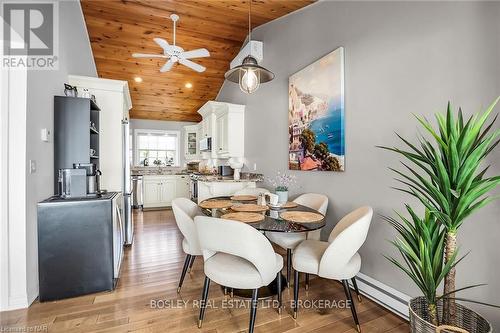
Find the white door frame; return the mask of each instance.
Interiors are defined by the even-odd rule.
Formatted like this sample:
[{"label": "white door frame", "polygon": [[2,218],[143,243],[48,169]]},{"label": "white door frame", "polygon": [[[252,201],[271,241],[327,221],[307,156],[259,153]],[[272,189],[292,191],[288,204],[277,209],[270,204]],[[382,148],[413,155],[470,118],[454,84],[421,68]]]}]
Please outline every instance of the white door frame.
[{"label": "white door frame", "polygon": [[27,253],[26,240],[26,179],[27,171],[26,154],[27,70],[18,70],[0,69],[1,74],[0,83],[1,101],[0,122],[1,126],[0,137],[0,311],[28,307],[30,302],[27,295],[26,260]]},{"label": "white door frame", "polygon": [[8,277],[6,273],[8,268],[8,210],[8,138],[8,71],[2,69],[0,79],[0,153],[0,310],[6,309],[8,305]]}]

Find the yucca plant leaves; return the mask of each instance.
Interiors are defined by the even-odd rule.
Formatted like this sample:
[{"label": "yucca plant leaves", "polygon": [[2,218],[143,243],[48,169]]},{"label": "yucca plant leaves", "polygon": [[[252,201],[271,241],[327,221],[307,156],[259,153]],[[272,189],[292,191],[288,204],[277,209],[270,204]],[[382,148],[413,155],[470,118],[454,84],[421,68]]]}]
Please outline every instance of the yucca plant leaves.
[{"label": "yucca plant leaves", "polygon": [[433,142],[422,136],[418,137],[420,148],[398,134],[396,134],[408,149],[380,147],[403,156],[405,160],[410,161],[412,165],[402,162],[404,171],[389,168],[399,176],[396,180],[408,188],[397,189],[418,198],[427,209],[434,212],[439,222],[444,224],[448,230],[454,231],[462,224],[462,220],[478,209],[491,202],[490,198],[483,198],[487,193],[500,184],[497,177],[486,177],[487,168],[480,170],[480,165],[488,155],[500,142],[500,130],[493,131],[493,126],[498,116],[493,117],[492,121],[487,122],[500,98],[499,96],[483,113],[469,117],[465,123],[461,109],[455,118],[451,103],[448,103],[445,114],[436,113],[437,131],[425,117],[415,116],[425,131],[431,135]]},{"label": "yucca plant leaves", "polygon": [[399,268],[410,277],[430,302],[435,303],[436,299],[436,290],[445,275],[453,265],[455,258],[446,265],[444,263],[443,251],[445,231],[440,224],[436,222],[436,217],[431,212],[426,211],[424,218],[420,218],[410,205],[406,205],[406,210],[411,218],[407,218],[401,214],[396,212],[398,219],[391,217],[382,217],[392,225],[400,236],[389,242],[396,247],[403,259],[404,264],[394,258],[386,256],[387,259]]},{"label": "yucca plant leaves", "polygon": [[456,290],[450,291],[451,292],[439,296],[438,299],[445,298],[449,295],[461,291],[478,287],[485,286],[488,284],[473,284],[475,285],[471,285],[460,288],[454,289]]},{"label": "yucca plant leaves", "polygon": [[409,218],[397,213],[397,218],[384,217],[399,235],[392,243],[397,249],[404,261],[399,261],[392,257],[385,256],[388,260],[399,268],[413,280],[431,305],[439,299],[450,300],[460,300],[487,305],[493,305],[461,298],[451,297],[456,292],[480,286],[481,284],[460,288],[441,296],[436,297],[436,289],[446,276],[447,290],[454,289],[454,280],[450,280],[448,273],[466,257],[458,257],[458,248],[451,249],[446,261],[444,257],[446,239],[457,231],[468,216],[500,197],[487,194],[500,184],[500,176],[487,177],[488,166],[481,169],[482,162],[500,143],[500,130],[493,130],[498,114],[489,120],[494,108],[499,101],[499,96],[484,112],[470,116],[466,121],[460,107],[456,118],[450,102],[445,113],[436,113],[436,128],[424,117],[414,115],[427,135],[417,135],[418,143],[414,144],[397,133],[397,137],[403,142],[404,148],[377,146],[395,153],[403,157],[403,170],[389,168],[398,176],[394,179],[403,186],[393,188],[414,197],[420,201],[425,208],[425,216],[421,217],[407,204],[406,208]]},{"label": "yucca plant leaves", "polygon": [[477,304],[492,307],[496,308],[500,308],[500,305],[498,305],[490,303],[482,302],[469,299],[456,297],[446,297],[443,299],[449,299],[462,301]]}]

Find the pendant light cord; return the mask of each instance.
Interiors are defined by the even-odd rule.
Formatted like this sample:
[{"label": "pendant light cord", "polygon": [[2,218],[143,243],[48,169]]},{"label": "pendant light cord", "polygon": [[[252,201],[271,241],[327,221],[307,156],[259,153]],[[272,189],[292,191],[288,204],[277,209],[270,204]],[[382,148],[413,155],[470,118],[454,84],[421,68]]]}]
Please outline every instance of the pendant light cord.
[{"label": "pendant light cord", "polygon": [[248,16],[249,32],[249,41],[250,47],[249,54],[251,57],[251,18],[252,0],[249,0],[249,12]]}]

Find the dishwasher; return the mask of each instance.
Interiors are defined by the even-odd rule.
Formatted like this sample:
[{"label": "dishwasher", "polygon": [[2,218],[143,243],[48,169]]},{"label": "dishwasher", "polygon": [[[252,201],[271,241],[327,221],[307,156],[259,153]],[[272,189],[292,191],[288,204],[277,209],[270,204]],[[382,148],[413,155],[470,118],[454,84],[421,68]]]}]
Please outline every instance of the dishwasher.
[{"label": "dishwasher", "polygon": [[132,177],[131,175],[132,185],[132,207],[135,209],[142,209],[143,207],[143,176],[141,175],[133,175]]}]

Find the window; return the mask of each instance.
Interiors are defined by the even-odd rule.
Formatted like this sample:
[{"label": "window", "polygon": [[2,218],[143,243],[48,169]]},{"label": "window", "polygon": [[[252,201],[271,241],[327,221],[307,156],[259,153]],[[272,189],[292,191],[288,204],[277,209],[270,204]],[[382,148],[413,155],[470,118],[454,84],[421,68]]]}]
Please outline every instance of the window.
[{"label": "window", "polygon": [[180,132],[176,131],[144,130],[135,130],[135,144],[136,164],[142,166],[179,166],[179,144]]}]

